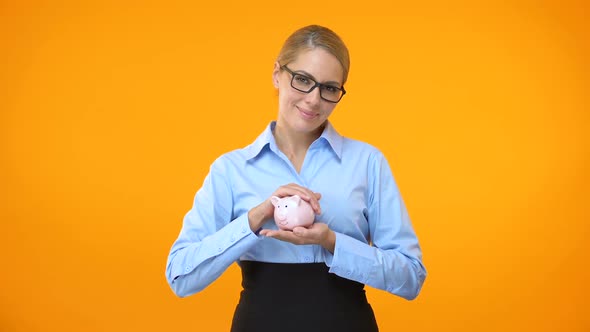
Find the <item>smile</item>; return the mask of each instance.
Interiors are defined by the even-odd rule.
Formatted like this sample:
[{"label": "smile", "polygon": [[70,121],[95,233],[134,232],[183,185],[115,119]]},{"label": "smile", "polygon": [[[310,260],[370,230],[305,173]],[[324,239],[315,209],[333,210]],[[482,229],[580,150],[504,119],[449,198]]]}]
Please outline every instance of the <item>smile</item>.
[{"label": "smile", "polygon": [[305,111],[304,111],[298,107],[297,107],[302,117],[306,119],[312,119],[318,116],[319,114],[313,112]]}]

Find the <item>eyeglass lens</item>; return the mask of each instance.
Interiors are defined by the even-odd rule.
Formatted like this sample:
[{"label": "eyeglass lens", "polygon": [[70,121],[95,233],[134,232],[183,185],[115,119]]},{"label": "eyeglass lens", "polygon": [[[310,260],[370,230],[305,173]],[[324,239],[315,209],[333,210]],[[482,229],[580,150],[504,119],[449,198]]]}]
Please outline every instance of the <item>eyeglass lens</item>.
[{"label": "eyeglass lens", "polygon": [[[302,92],[308,93],[312,91],[316,87],[317,83],[312,79],[306,76],[297,73],[293,73],[293,77],[291,83],[292,87]],[[320,85],[320,96],[324,99],[328,101],[334,102],[338,102],[341,98],[343,91],[339,88],[334,86],[328,85]]]}]

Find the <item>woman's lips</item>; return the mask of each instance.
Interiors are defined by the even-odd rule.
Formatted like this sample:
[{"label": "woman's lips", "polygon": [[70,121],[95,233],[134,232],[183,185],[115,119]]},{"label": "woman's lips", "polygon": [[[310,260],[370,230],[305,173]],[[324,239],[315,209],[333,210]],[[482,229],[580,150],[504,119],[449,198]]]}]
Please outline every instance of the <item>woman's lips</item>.
[{"label": "woman's lips", "polygon": [[306,111],[303,110],[298,107],[297,107],[302,117],[306,119],[312,119],[318,116],[318,114],[314,112]]}]

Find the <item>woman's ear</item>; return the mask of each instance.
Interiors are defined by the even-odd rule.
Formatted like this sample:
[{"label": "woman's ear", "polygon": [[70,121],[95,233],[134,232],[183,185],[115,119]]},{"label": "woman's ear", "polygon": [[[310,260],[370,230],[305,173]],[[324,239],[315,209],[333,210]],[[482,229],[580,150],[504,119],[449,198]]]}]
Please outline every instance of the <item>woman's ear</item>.
[{"label": "woman's ear", "polygon": [[275,63],[272,75],[273,83],[274,87],[278,89],[279,87],[279,75],[281,72],[280,66],[278,62],[275,62]]}]

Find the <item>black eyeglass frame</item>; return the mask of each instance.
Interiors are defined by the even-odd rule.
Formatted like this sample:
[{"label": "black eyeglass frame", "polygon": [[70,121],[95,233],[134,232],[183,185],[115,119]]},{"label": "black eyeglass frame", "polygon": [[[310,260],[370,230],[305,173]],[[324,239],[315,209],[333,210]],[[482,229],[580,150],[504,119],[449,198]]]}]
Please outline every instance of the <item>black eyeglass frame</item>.
[{"label": "black eyeglass frame", "polygon": [[[296,90],[305,93],[311,93],[316,87],[320,87],[320,95],[321,99],[331,103],[338,103],[346,93],[344,86],[338,87],[331,85],[323,84],[318,82],[306,75],[294,72],[287,67],[287,64],[280,67],[292,75],[291,83],[291,87]],[[302,76],[311,81],[315,83],[309,90],[303,90],[296,88],[293,84],[294,79],[296,75]],[[343,92],[342,93],[337,101],[334,101],[326,99],[322,96],[322,87],[335,88]]]}]

